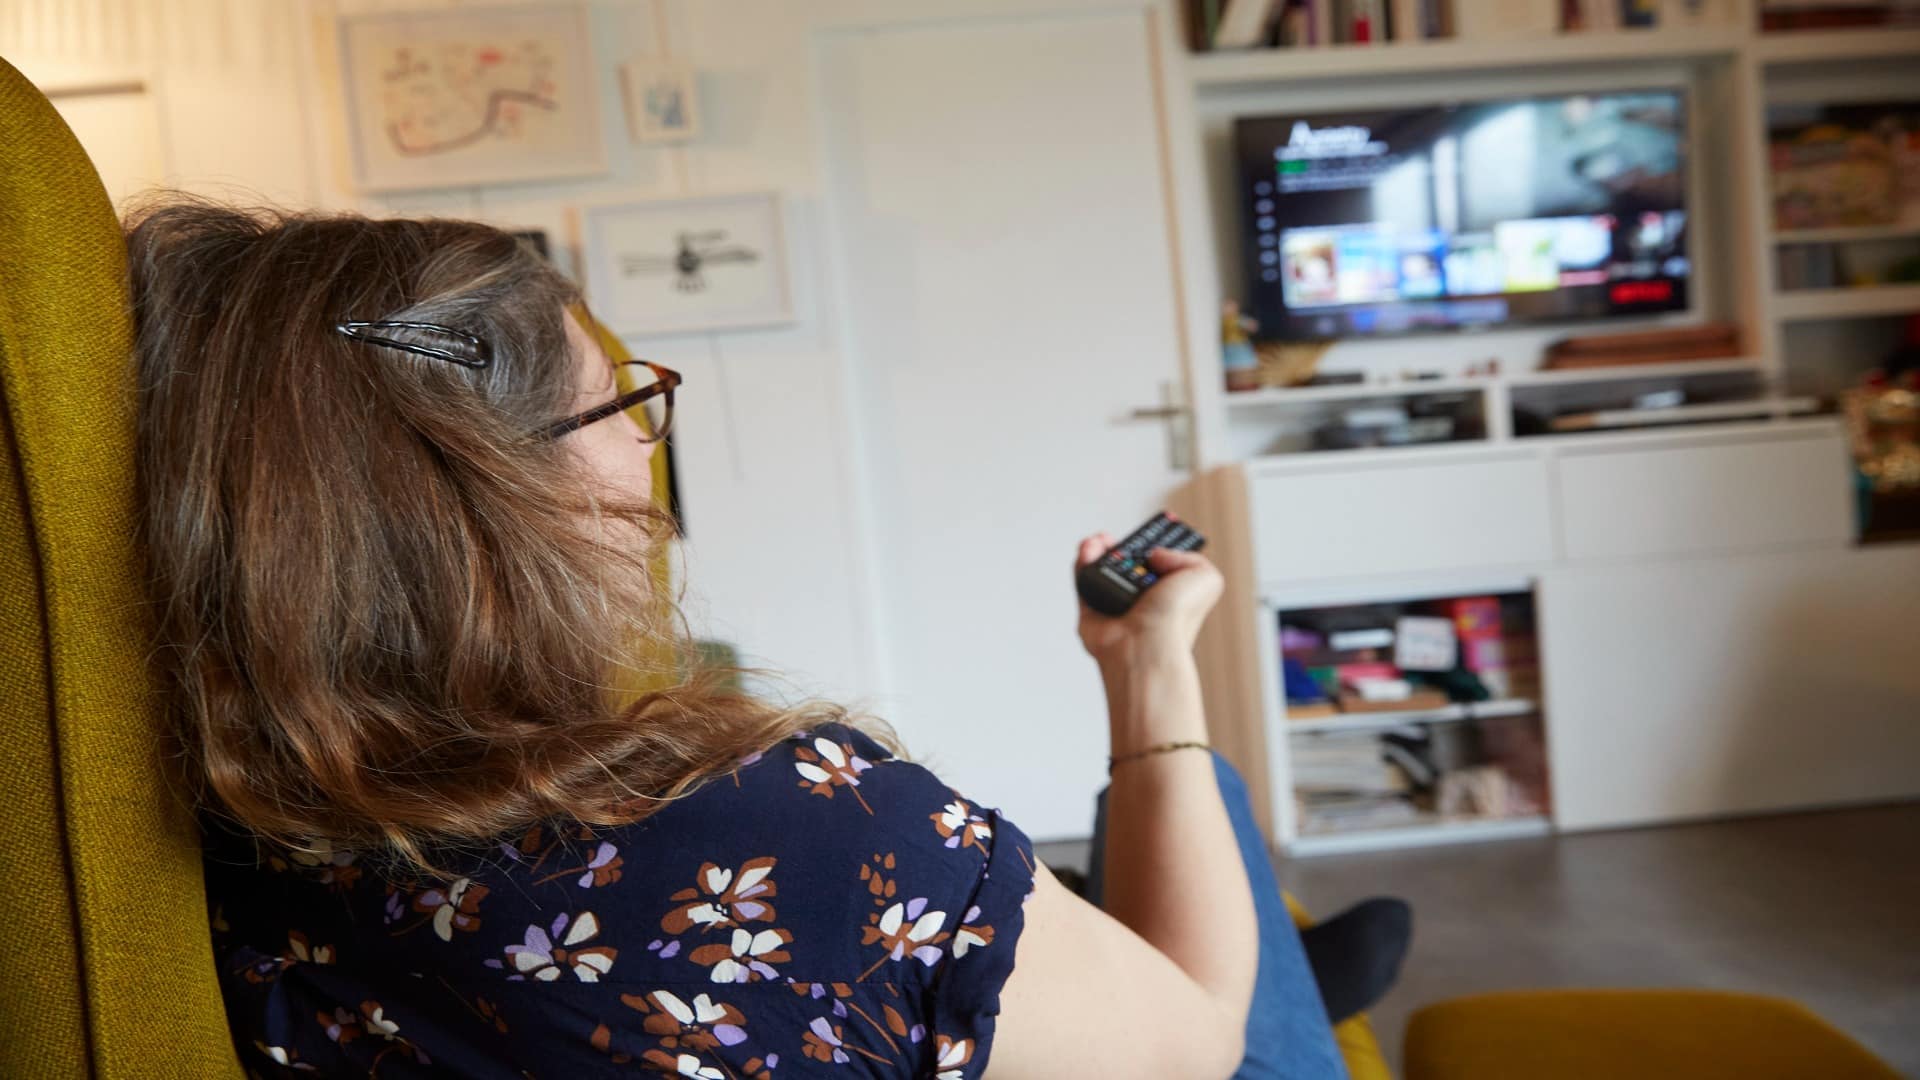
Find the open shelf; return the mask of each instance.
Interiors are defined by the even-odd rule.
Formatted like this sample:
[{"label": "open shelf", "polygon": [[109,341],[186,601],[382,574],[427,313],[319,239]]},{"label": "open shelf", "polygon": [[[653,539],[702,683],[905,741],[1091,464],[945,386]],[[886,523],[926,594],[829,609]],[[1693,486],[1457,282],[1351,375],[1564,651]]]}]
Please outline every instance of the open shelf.
[{"label": "open shelf", "polygon": [[1920,223],[1902,223],[1888,225],[1846,226],[1785,230],[1774,233],[1774,241],[1776,245],[1849,243],[1896,239],[1920,239]]},{"label": "open shelf", "polygon": [[1493,380],[1487,377],[1453,379],[1409,380],[1386,383],[1364,383],[1275,388],[1229,393],[1226,398],[1227,408],[1238,411],[1310,403],[1349,401],[1419,395],[1483,391]]},{"label": "open shelf", "polygon": [[1759,372],[1761,368],[1758,361],[1748,357],[1705,360],[1535,371],[1505,376],[1506,384],[1517,387],[1622,381],[1662,378],[1679,378],[1745,372]]},{"label": "open shelf", "polygon": [[1302,404],[1483,391],[1497,385],[1520,387],[1690,377],[1760,371],[1759,362],[1750,358],[1719,359],[1525,372],[1511,374],[1440,379],[1292,387],[1277,387],[1228,393],[1225,399],[1228,409],[1238,412]]},{"label": "open shelf", "polygon": [[1774,305],[1777,316],[1783,321],[1803,321],[1902,315],[1920,313],[1920,284],[1889,285],[1783,291],[1775,294]]},{"label": "open shelf", "polygon": [[1754,45],[1754,53],[1762,63],[1769,66],[1865,59],[1893,58],[1920,54],[1920,28],[1867,27],[1834,30],[1776,31],[1760,35]]},{"label": "open shelf", "polygon": [[1747,39],[1740,29],[1731,28],[1671,29],[1561,34],[1538,38],[1428,41],[1215,52],[1192,56],[1188,68],[1195,87],[1267,84],[1376,76],[1406,76],[1450,71],[1555,68],[1583,65],[1598,66],[1731,55]]},{"label": "open shelf", "polygon": [[1455,722],[1473,719],[1486,719],[1527,715],[1538,710],[1538,704],[1530,699],[1516,698],[1450,705],[1436,709],[1344,714],[1288,721],[1287,728],[1290,734],[1306,734],[1318,732],[1382,730],[1412,724]]},{"label": "open shelf", "polygon": [[1421,820],[1396,826],[1300,834],[1288,847],[1288,853],[1297,856],[1336,854],[1450,843],[1544,836],[1552,831],[1546,816],[1537,815],[1503,818],[1444,818],[1437,815],[1428,815]]}]

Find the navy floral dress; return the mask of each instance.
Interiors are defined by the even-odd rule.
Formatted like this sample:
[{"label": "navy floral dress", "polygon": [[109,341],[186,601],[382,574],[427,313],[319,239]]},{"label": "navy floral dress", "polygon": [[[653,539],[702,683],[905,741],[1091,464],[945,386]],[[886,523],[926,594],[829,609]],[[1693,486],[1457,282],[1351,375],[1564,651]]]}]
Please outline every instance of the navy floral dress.
[{"label": "navy floral dress", "polygon": [[249,1071],[266,1074],[559,1078],[635,1072],[720,1080],[784,1080],[795,1077],[904,1077],[972,1080],[986,1069],[1001,988],[1011,972],[1034,866],[1030,841],[1011,823],[957,795],[923,767],[894,759],[865,735],[836,724],[787,740],[632,827],[591,829],[574,822],[545,822],[496,844],[438,857],[449,881],[390,880],[348,851],[288,854],[231,831],[210,830],[206,867],[215,950],[231,1027]]}]

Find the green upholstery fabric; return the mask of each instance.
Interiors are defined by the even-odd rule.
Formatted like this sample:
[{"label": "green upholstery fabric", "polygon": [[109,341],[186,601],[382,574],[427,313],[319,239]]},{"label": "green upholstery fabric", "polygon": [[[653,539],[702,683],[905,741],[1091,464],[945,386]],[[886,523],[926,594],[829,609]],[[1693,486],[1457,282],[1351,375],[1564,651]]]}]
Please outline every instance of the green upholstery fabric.
[{"label": "green upholstery fabric", "polygon": [[1893,1070],[1841,1032],[1794,1002],[1754,995],[1700,990],[1568,990],[1485,994],[1422,1008],[1410,1020],[1405,1041],[1406,1080],[1614,1080],[1640,1077],[1691,1080],[1898,1080]]},{"label": "green upholstery fabric", "polygon": [[160,719],[146,657],[148,642],[134,541],[134,408],[122,234],[107,195],[84,152],[48,101],[16,70],[0,60],[0,439],[6,461],[0,473],[0,773],[9,812],[0,853],[0,1077],[240,1076],[222,1009],[208,938],[197,839],[191,816],[168,790],[158,750]]}]

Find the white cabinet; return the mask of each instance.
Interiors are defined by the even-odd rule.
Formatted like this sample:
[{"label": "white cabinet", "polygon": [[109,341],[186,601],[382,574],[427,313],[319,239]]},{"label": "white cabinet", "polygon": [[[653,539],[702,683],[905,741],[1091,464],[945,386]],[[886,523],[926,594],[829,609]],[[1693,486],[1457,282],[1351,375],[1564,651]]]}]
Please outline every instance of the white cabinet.
[{"label": "white cabinet", "polygon": [[1544,561],[1551,553],[1547,468],[1540,455],[1525,448],[1500,451],[1449,452],[1442,458],[1403,463],[1389,459],[1355,467],[1341,463],[1337,454],[1325,455],[1331,460],[1303,465],[1290,459],[1279,465],[1249,467],[1248,481],[1258,578],[1262,584],[1347,578],[1389,572],[1416,573]]},{"label": "white cabinet", "polygon": [[1542,579],[1538,595],[1545,682],[1552,725],[1549,742],[1556,822],[1563,828],[1618,826],[1703,816],[1920,796],[1920,664],[1913,659],[1914,623],[1920,612],[1920,552],[1906,546],[1850,550],[1802,551],[1549,571]]},{"label": "white cabinet", "polygon": [[1845,476],[1847,453],[1841,433],[1825,425],[1714,442],[1695,437],[1613,446],[1596,442],[1558,455],[1556,496],[1566,558],[1573,560],[1646,557],[1716,551],[1752,550],[1801,544],[1840,544],[1851,538],[1852,526]]},{"label": "white cabinet", "polygon": [[[1498,827],[1458,828],[1455,822],[1299,840],[1289,748],[1304,727],[1285,718],[1275,613],[1293,608],[1531,591],[1554,827],[1591,828],[1920,796],[1920,669],[1911,648],[1920,611],[1920,546],[1859,547],[1853,543],[1845,449],[1837,423],[1815,420],[1559,439],[1530,439],[1497,447],[1298,455],[1229,467],[1208,476],[1192,506],[1229,581],[1228,594],[1201,644],[1214,739],[1251,780],[1275,839],[1299,852],[1411,844],[1502,833]],[[1357,721],[1322,721],[1323,728],[1351,728]]]}]

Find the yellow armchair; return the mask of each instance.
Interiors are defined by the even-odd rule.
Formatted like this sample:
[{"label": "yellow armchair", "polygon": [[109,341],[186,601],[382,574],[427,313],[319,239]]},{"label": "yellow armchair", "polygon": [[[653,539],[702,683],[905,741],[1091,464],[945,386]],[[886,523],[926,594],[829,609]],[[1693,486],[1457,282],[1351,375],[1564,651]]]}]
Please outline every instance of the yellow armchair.
[{"label": "yellow armchair", "polygon": [[168,789],[156,745],[162,725],[145,655],[146,631],[134,540],[134,405],[122,234],[109,200],[87,156],[49,102],[14,68],[0,60],[0,444],[0,762],[10,815],[0,843],[0,1074],[8,1077],[125,1076],[240,1077],[212,965],[195,822]]}]

